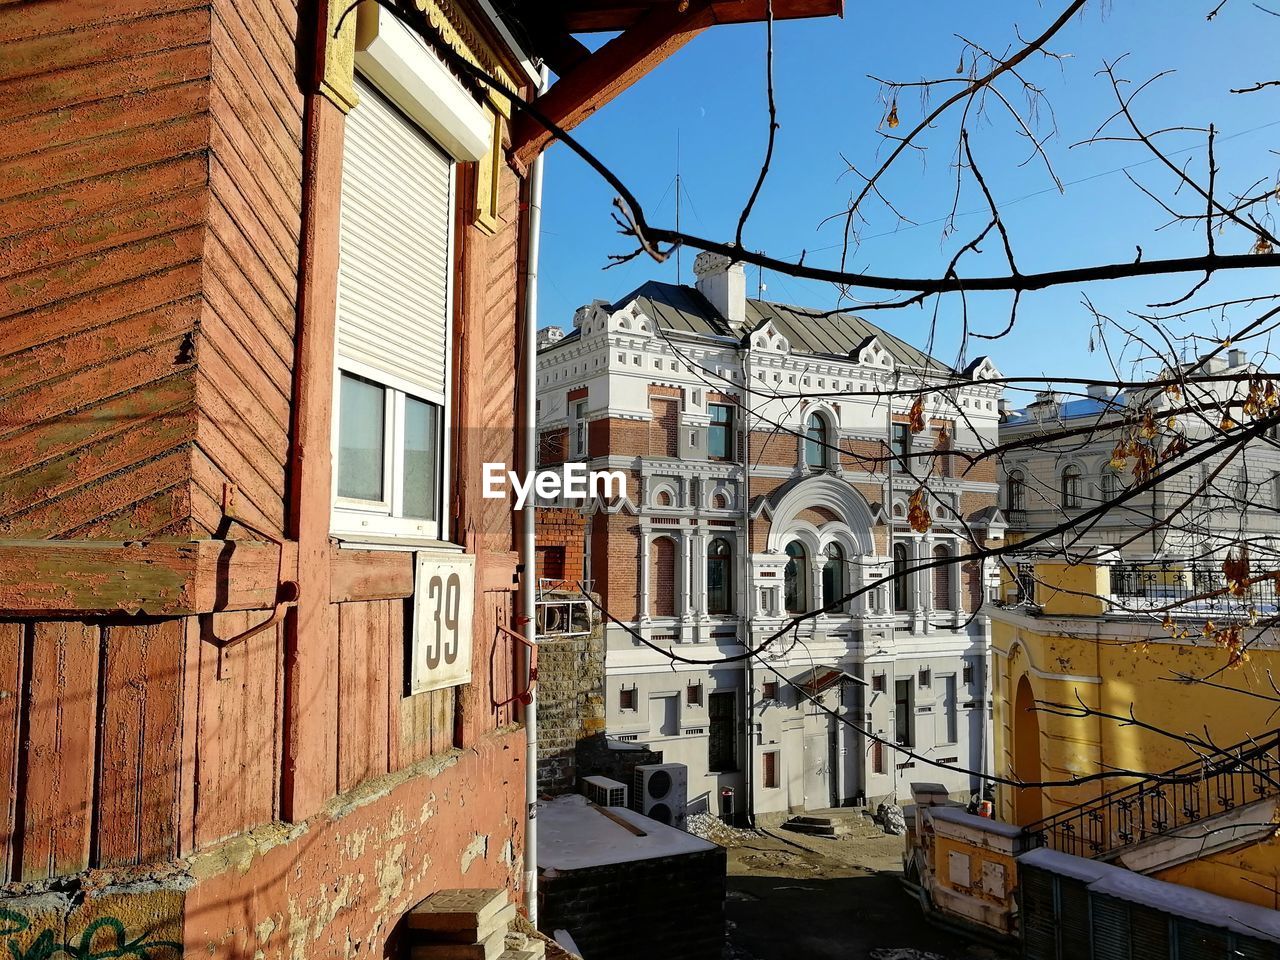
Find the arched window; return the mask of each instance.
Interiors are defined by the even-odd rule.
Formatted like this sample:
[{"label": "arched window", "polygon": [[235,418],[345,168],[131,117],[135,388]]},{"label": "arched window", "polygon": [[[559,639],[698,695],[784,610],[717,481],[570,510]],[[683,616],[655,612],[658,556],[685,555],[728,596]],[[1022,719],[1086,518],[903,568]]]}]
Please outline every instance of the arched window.
[{"label": "arched window", "polygon": [[845,588],[844,553],[841,547],[832,541],[824,550],[826,558],[822,572],[822,598],[824,607],[828,608],[827,613],[840,613],[839,609],[830,606],[840,600],[847,592]]},{"label": "arched window", "polygon": [[1009,473],[1006,482],[1006,496],[1007,508],[1011,511],[1026,511],[1026,494],[1025,479],[1023,473],[1017,469]]},{"label": "arched window", "polygon": [[785,610],[789,613],[802,613],[806,611],[807,603],[808,559],[804,546],[798,541],[792,541],[784,548],[788,559],[784,575]]},{"label": "arched window", "polygon": [[829,440],[826,420],[819,413],[813,413],[808,418],[806,423],[805,446],[805,462],[809,467],[825,468],[829,463],[828,448]]},{"label": "arched window", "polygon": [[[937,610],[954,610],[954,605],[952,599],[952,576],[953,564],[948,563],[933,567],[933,607]],[[933,558],[935,562],[949,560],[950,552],[946,546],[939,545],[933,549]]]},{"label": "arched window", "polygon": [[728,498],[723,494],[716,494],[712,500],[712,505],[713,509],[727,509],[728,505]]},{"label": "arched window", "polygon": [[651,617],[675,617],[676,577],[676,552],[674,540],[666,536],[654,539],[650,547],[649,602]]},{"label": "arched window", "polygon": [[707,559],[707,593],[708,613],[715,615],[731,614],[733,606],[733,584],[731,548],[725,539],[718,538],[709,543]]},{"label": "arched window", "polygon": [[1081,504],[1081,471],[1076,465],[1069,465],[1064,468],[1061,477],[1061,499],[1063,508],[1079,508]]},{"label": "arched window", "polygon": [[670,492],[663,490],[658,492],[656,499],[659,506],[670,506],[672,503],[672,498]]},{"label": "arched window", "polygon": [[904,544],[895,544],[893,548],[893,585],[894,607],[895,611],[903,611],[908,609],[909,601],[908,578],[907,568],[908,560],[907,549]]}]

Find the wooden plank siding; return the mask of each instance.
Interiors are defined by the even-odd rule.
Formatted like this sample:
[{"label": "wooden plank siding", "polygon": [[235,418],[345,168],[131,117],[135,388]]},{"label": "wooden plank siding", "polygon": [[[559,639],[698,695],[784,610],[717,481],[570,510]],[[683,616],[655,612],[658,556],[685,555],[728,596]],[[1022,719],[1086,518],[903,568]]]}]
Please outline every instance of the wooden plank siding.
[{"label": "wooden plank siding", "polygon": [[[331,292],[299,297],[309,274],[335,278],[338,193],[310,173],[304,243],[304,116],[296,0],[44,0],[0,5],[0,396],[0,562],[0,665],[0,882],[38,882],[91,869],[174,861],[282,819],[314,824],[333,797],[488,736],[513,722],[518,652],[497,627],[514,625],[515,518],[508,503],[481,498],[481,462],[519,462],[516,429],[523,238],[521,181],[504,166],[496,234],[472,225],[474,164],[458,167],[454,320],[453,537],[477,556],[472,684],[408,696],[405,670],[412,627],[413,553],[339,549],[329,536],[329,419],[333,400]],[[326,163],[340,169],[342,115],[325,100],[327,115],[309,109],[308,145],[322,140]],[[281,580],[297,581],[300,600],[282,623],[228,648],[223,644],[269,617]],[[285,539],[281,552],[257,542],[226,550],[222,538],[260,539]],[[308,781],[308,804],[290,805],[293,776]],[[223,516],[226,484],[247,527]],[[157,569],[184,577],[158,586],[147,575]],[[118,547],[139,563],[126,568],[108,553]],[[316,749],[291,753],[291,735]],[[245,889],[277,883],[254,874]],[[36,567],[55,552],[56,573]]]},{"label": "wooden plank siding", "polygon": [[196,436],[195,343],[201,311],[201,255],[208,216],[209,84],[212,76],[211,11],[205,4],[55,0],[0,8],[0,118],[6,126],[0,142],[0,538],[191,536],[190,457]]},{"label": "wooden plank siding", "polygon": [[184,758],[192,763],[194,799],[193,825],[195,849],[203,848],[276,818],[279,809],[276,775],[281,757],[283,649],[282,627],[267,630],[235,646],[222,649],[213,640],[231,638],[266,618],[263,612],[237,612],[190,619],[186,642],[194,646],[198,699],[195,722],[195,755]]},{"label": "wooden plank siding", "polygon": [[101,867],[125,866],[169,859],[178,854],[179,787],[181,775],[181,731],[183,703],[185,630],[180,619],[110,626],[103,628],[102,701],[98,715],[102,740],[99,751],[94,863]]},{"label": "wooden plank siding", "polygon": [[274,5],[270,0],[214,0],[210,38],[212,76],[209,229],[204,257],[210,273],[204,291],[209,327],[203,329],[201,374],[196,381],[198,421],[196,439],[200,459],[193,516],[197,528],[210,535],[223,482],[234,482],[239,490],[238,502],[254,524],[277,536],[284,533],[296,315],[301,224],[303,98],[292,68],[298,16],[293,4]]},{"label": "wooden plank siding", "polygon": [[23,702],[21,762],[17,774],[21,834],[15,879],[29,881],[81,871],[90,865],[97,746],[101,647],[101,631],[94,625],[78,622],[35,623],[28,634]]},{"label": "wooden plank siding", "polygon": [[284,529],[301,220],[303,98],[294,72],[297,8],[284,0],[245,0],[168,4],[145,0],[47,0],[35,6],[0,8],[0,119],[7,133],[0,146],[0,538],[200,537],[218,530],[223,483],[235,483],[244,514],[256,525],[278,536]]}]

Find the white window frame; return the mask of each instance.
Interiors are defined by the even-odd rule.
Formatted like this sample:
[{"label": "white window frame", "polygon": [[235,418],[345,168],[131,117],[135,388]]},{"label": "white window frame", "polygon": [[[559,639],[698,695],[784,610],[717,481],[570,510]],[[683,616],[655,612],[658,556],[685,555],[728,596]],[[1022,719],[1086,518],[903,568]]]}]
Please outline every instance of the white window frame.
[{"label": "white window frame", "polygon": [[[369,54],[362,54],[358,69],[363,79],[402,109],[406,123],[414,124],[422,135],[431,140],[451,161],[449,169],[449,204],[447,214],[446,262],[450,265],[445,288],[445,389],[443,395],[335,352],[333,379],[331,533],[350,545],[404,547],[430,545],[459,548],[449,527],[454,427],[453,389],[454,353],[454,263],[456,250],[457,178],[458,157],[455,150],[448,149],[421,120],[420,111],[404,110],[404,91],[388,91],[379,80],[379,72]],[[387,388],[387,409],[384,424],[384,500],[376,502],[340,497],[337,489],[340,425],[341,374],[345,371]],[[438,405],[439,455],[437,479],[439,489],[436,520],[403,516],[404,395]]]},{"label": "white window frame", "polygon": [[[451,472],[452,394],[450,379],[453,359],[451,350],[446,362],[446,392],[441,395],[360,362],[338,355],[335,364],[334,383],[335,397],[332,436],[334,455],[331,530],[336,536],[349,538],[378,537],[400,538],[437,543],[449,543],[447,524]],[[374,501],[343,497],[338,494],[338,473],[341,379],[343,373],[355,375],[382,387],[385,392],[384,423],[383,500]],[[403,516],[403,469],[405,396],[436,405],[438,412],[438,441],[440,448],[437,470],[438,501],[435,520]],[[452,345],[452,307],[446,325],[446,339]],[[452,290],[445,297],[451,302]]]}]

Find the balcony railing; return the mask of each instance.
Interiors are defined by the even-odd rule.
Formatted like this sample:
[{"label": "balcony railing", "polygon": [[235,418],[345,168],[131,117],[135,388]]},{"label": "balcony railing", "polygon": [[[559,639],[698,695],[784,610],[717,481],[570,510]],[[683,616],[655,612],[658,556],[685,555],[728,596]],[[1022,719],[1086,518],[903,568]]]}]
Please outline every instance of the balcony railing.
[{"label": "balcony railing", "polygon": [[1160,561],[1124,561],[1111,563],[1111,594],[1116,612],[1166,612],[1188,616],[1262,616],[1277,613],[1278,607],[1276,580],[1253,571],[1244,587],[1230,588],[1219,562],[1206,560],[1164,560]]},{"label": "balcony railing", "polygon": [[1107,858],[1141,842],[1173,832],[1263,798],[1280,795],[1280,732],[1272,732],[1262,737],[1248,740],[1219,752],[1216,758],[1196,761],[1120,789],[1025,827],[1024,832],[1032,844],[1087,858]]},{"label": "balcony railing", "polygon": [[1035,564],[1030,561],[1015,561],[1014,566],[1014,582],[1015,594],[1014,603],[1035,602]]}]

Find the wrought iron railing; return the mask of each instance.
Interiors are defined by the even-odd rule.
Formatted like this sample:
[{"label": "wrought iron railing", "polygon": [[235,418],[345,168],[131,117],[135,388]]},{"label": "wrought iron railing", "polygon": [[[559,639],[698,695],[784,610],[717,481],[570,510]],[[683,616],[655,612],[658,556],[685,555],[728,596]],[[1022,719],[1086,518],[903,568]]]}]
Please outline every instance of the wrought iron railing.
[{"label": "wrought iron railing", "polygon": [[1111,565],[1111,591],[1115,607],[1121,610],[1165,612],[1208,616],[1247,615],[1251,612],[1259,616],[1274,614],[1280,610],[1275,579],[1253,570],[1245,586],[1231,590],[1219,562],[1205,560],[1120,561]]},{"label": "wrought iron railing", "polygon": [[1035,596],[1035,564],[1031,561],[1017,561],[1014,565],[1014,575],[1015,603],[1034,602]]},{"label": "wrought iron railing", "polygon": [[1146,840],[1159,837],[1263,798],[1280,796],[1280,731],[1273,731],[1262,738],[1245,741],[1206,761],[1195,761],[1155,777],[1151,777],[1022,828],[1030,845],[1051,847],[1062,852],[1086,858],[1105,859]]}]

